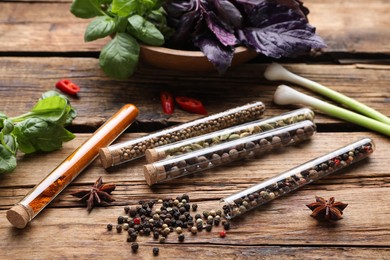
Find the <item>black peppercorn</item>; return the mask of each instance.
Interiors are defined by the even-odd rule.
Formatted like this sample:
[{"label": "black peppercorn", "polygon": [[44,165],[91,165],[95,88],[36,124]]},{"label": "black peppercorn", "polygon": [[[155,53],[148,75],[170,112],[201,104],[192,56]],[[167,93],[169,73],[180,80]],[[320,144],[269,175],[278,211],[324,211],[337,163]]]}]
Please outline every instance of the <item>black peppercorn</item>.
[{"label": "black peppercorn", "polygon": [[157,231],[153,232],[153,237],[154,239],[158,239],[159,237],[159,233],[160,232]]},{"label": "black peppercorn", "polygon": [[229,230],[230,228],[230,222],[225,222],[223,225],[225,230]]},{"label": "black peppercorn", "polygon": [[130,234],[130,236],[133,242],[134,241],[137,239],[137,234],[138,233],[134,232]]},{"label": "black peppercorn", "polygon": [[122,224],[124,221],[124,220],[123,216],[119,216],[117,220],[118,224]]},{"label": "black peppercorn", "polygon": [[197,204],[192,204],[192,210],[195,211],[197,210],[198,206]]},{"label": "black peppercorn", "polygon": [[153,255],[156,256],[159,254],[159,248],[153,248]]},{"label": "black peppercorn", "polygon": [[188,202],[190,202],[190,199],[188,194],[183,194],[180,201],[184,199]]},{"label": "black peppercorn", "polygon": [[110,231],[112,230],[113,225],[111,224],[107,224],[107,230]]},{"label": "black peppercorn", "polygon": [[125,206],[124,209],[125,213],[128,214],[130,209],[129,206]]},{"label": "black peppercorn", "polygon": [[117,232],[120,233],[122,232],[122,226],[121,225],[117,225],[116,228]]},{"label": "black peppercorn", "polygon": [[210,232],[212,229],[212,225],[208,224],[207,224],[205,228],[206,230],[206,231]]},{"label": "black peppercorn", "polygon": [[132,248],[132,252],[136,253],[138,251],[139,245],[137,242],[133,242],[135,243],[132,243],[131,248]]},{"label": "black peppercorn", "polygon": [[183,242],[185,238],[184,234],[180,234],[178,237],[179,242]]},{"label": "black peppercorn", "polygon": [[149,236],[151,232],[151,229],[149,228],[145,228],[144,230],[144,234],[145,236]]},{"label": "black peppercorn", "polygon": [[137,210],[134,208],[130,208],[129,213],[130,216],[134,218],[137,214]]}]

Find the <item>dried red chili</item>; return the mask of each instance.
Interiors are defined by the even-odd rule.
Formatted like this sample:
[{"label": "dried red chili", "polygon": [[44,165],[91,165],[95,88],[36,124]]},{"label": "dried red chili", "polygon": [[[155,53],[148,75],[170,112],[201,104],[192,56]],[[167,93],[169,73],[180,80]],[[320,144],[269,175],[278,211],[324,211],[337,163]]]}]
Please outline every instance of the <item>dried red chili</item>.
[{"label": "dried red chili", "polygon": [[57,82],[55,86],[60,90],[66,94],[75,95],[80,91],[80,87],[76,85],[76,84],[71,81],[67,79],[62,79]]},{"label": "dried red chili", "polygon": [[207,113],[207,112],[202,103],[198,100],[192,98],[184,97],[176,97],[176,99],[175,99],[177,103],[183,110],[194,113],[199,114],[206,115]]},{"label": "dried red chili", "polygon": [[167,114],[172,114],[174,111],[174,102],[172,94],[166,91],[162,91],[160,94],[160,96],[163,112]]}]

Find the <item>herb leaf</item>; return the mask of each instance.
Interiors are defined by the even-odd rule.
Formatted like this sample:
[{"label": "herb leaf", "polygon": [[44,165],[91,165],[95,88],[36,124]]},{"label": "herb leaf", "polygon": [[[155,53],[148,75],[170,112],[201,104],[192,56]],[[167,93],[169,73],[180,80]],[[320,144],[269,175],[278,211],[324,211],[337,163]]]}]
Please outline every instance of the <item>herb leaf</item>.
[{"label": "herb leaf", "polygon": [[201,50],[211,63],[213,63],[219,72],[222,73],[230,66],[233,57],[234,49],[229,46],[225,46],[221,44],[215,36],[210,33],[201,35],[196,39],[195,43]]},{"label": "herb leaf", "polygon": [[116,24],[114,19],[110,17],[106,16],[99,16],[94,19],[87,27],[84,35],[84,39],[86,42],[91,41],[93,41],[100,38],[103,38],[111,34],[111,33],[115,32],[115,28]]},{"label": "herb leaf", "polygon": [[245,28],[242,30],[241,41],[246,45],[253,48],[258,52],[262,53],[267,56],[275,58],[286,57],[293,57],[308,51],[312,48],[323,48],[325,45],[321,38],[315,34],[315,28],[308,24],[306,18],[297,12],[293,12],[285,6],[268,3],[266,4],[261,4],[252,9],[250,13],[250,21],[253,27]]},{"label": "herb leaf", "polygon": [[116,78],[121,79],[125,79],[132,75],[136,67],[138,61],[139,53],[140,48],[138,42],[134,38],[129,35],[125,33],[117,33],[113,40],[104,47],[101,52],[99,57],[100,61],[100,65],[106,75]]},{"label": "herb leaf", "polygon": [[50,152],[51,151],[56,150],[62,147],[62,142],[71,141],[75,136],[63,127],[43,120],[39,118],[30,118],[15,125],[15,129],[14,133],[17,138],[19,145],[19,149],[26,154],[31,153],[38,151]]},{"label": "herb leaf", "polygon": [[105,15],[101,7],[101,5],[104,0],[73,0],[72,4],[70,8],[71,13],[77,17],[82,18],[93,18],[93,17],[101,15]]},{"label": "herb leaf", "polygon": [[18,149],[25,153],[30,153],[38,151],[42,151],[49,152],[61,148],[63,142],[69,141],[75,137],[72,133],[65,129],[64,125],[71,123],[76,116],[76,111],[70,104],[66,97],[54,91],[48,91],[42,95],[41,99],[37,103],[30,112],[17,117],[7,119],[6,115],[0,112],[0,173],[9,172],[13,170],[16,166],[16,154]]},{"label": "herb leaf", "polygon": [[308,51],[313,48],[322,48],[326,46],[322,39],[315,32],[315,28],[310,25],[306,17],[309,11],[300,0],[208,0],[203,1],[195,0],[169,0],[164,3],[163,7],[167,14],[167,23],[175,29],[174,34],[166,40],[170,48],[191,49],[195,46],[199,48],[221,73],[231,65],[231,51],[238,45],[243,45],[254,49],[259,53],[275,58],[296,56]]},{"label": "herb leaf", "polygon": [[128,29],[131,33],[133,35],[138,39],[147,44],[155,46],[159,46],[163,44],[164,44],[164,37],[162,33],[158,30],[154,24],[148,21],[141,16],[139,15],[134,15],[130,17],[129,16],[128,21],[130,25]]},{"label": "herb leaf", "polygon": [[140,3],[136,0],[113,0],[111,7],[111,12],[118,15],[118,16],[122,16],[124,17],[128,16],[137,11],[140,5]]},{"label": "herb leaf", "polygon": [[0,145],[0,173],[10,172],[16,168],[17,164],[15,155],[7,149],[1,144]]}]

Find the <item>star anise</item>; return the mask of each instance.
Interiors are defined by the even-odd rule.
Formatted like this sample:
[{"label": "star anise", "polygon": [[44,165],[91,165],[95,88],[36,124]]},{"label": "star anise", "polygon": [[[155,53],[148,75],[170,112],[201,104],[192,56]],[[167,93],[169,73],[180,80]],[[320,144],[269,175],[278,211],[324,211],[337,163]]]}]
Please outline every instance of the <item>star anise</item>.
[{"label": "star anise", "polygon": [[70,195],[80,198],[80,201],[87,202],[87,209],[89,213],[92,210],[95,205],[106,205],[111,202],[116,201],[110,195],[111,192],[115,190],[116,187],[115,184],[103,184],[102,177],[99,177],[97,181],[95,183],[90,189],[82,190],[73,193]]},{"label": "star anise", "polygon": [[343,210],[349,205],[341,202],[335,202],[334,196],[333,198],[332,196],[329,200],[325,200],[324,198],[316,196],[316,202],[306,205],[309,208],[313,211],[311,215],[313,217],[317,219],[333,220],[336,221],[342,219]]}]

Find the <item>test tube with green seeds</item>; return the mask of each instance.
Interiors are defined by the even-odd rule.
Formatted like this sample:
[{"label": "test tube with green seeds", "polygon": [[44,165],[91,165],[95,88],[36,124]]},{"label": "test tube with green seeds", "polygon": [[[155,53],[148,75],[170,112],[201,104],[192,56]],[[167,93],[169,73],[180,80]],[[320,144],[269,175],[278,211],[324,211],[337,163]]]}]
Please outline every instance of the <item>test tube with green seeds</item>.
[{"label": "test tube with green seeds", "polygon": [[307,108],[302,108],[300,109],[294,110],[277,116],[255,121],[221,130],[203,135],[191,138],[178,142],[153,148],[154,149],[148,149],[145,154],[148,163],[154,162],[168,158],[185,154],[201,149],[216,145],[263,132],[272,130],[281,127],[306,120],[310,120],[313,121],[315,115],[313,111]]}]

